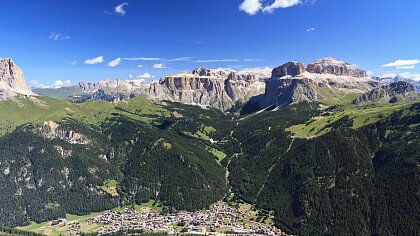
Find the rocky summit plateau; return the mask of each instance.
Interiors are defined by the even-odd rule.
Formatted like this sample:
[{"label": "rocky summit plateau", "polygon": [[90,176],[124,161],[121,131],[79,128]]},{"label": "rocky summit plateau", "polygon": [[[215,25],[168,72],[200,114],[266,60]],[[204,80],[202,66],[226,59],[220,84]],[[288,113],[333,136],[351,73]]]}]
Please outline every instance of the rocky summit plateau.
[{"label": "rocky summit plateau", "polygon": [[380,83],[368,77],[366,72],[355,65],[331,58],[325,58],[316,61],[306,66],[302,63],[297,61],[289,62],[273,69],[271,78],[266,80],[265,93],[252,99],[246,106],[252,110],[258,110],[270,107],[284,107],[290,104],[306,101],[311,102],[319,102],[327,104],[339,100],[349,94],[361,94],[369,91],[379,85]]},{"label": "rocky summit plateau", "polygon": [[213,107],[225,111],[233,107],[238,102],[244,103],[252,97],[263,93],[265,86],[264,80],[270,76],[270,69],[246,70],[237,72],[228,70],[212,70],[202,67],[190,72],[183,72],[179,74],[168,76],[162,79],[157,83],[152,83],[149,92],[150,97],[155,100],[166,100],[188,104],[198,105],[206,107]]}]

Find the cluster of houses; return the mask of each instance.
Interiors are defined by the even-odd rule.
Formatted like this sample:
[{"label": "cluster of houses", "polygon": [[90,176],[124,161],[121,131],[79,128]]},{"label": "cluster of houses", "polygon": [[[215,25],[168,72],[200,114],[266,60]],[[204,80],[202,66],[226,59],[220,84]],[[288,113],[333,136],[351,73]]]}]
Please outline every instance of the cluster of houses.
[{"label": "cluster of houses", "polygon": [[166,232],[170,234],[180,233],[218,235],[227,233],[253,235],[283,235],[283,233],[272,224],[269,225],[257,222],[251,219],[249,213],[242,211],[238,208],[232,207],[222,201],[211,206],[209,210],[192,212],[183,211],[173,214],[162,215],[158,212],[145,207],[138,211],[127,208],[120,212],[112,211],[106,211],[102,215],[88,219],[87,224],[101,224],[105,225],[100,230],[100,235],[104,235],[121,231],[133,231]]},{"label": "cluster of houses", "polygon": [[52,227],[63,227],[68,226],[68,228],[66,234],[65,234],[66,236],[79,235],[81,234],[81,226],[80,222],[76,221],[69,221],[66,219],[59,219],[51,222],[50,225]]}]

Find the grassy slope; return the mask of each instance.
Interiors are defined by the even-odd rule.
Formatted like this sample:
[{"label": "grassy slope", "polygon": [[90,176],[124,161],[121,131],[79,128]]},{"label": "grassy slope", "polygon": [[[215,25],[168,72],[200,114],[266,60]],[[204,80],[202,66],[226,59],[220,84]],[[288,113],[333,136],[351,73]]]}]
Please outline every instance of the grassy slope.
[{"label": "grassy slope", "polygon": [[395,104],[383,103],[375,107],[357,106],[351,104],[352,96],[345,97],[339,102],[334,105],[340,106],[340,109],[332,109],[332,111],[325,112],[323,116],[315,117],[305,123],[292,126],[285,130],[288,131],[297,137],[307,137],[309,138],[322,135],[329,132],[331,129],[328,125],[333,123],[344,117],[348,117],[353,123],[352,128],[359,128],[366,125],[371,124],[387,117],[397,110],[402,109],[411,105],[416,102],[404,102]]},{"label": "grassy slope", "polygon": [[55,99],[42,97],[33,98],[21,97],[17,97],[1,102],[0,103],[0,136],[12,131],[17,127],[29,123],[41,124],[45,121],[60,121],[66,118],[73,118],[87,124],[98,125],[114,114],[120,114],[131,118],[137,120],[149,123],[153,122],[156,118],[170,116],[169,112],[140,96],[128,101],[124,101],[115,104],[103,101],[92,101],[80,104],[72,103],[66,100]]}]

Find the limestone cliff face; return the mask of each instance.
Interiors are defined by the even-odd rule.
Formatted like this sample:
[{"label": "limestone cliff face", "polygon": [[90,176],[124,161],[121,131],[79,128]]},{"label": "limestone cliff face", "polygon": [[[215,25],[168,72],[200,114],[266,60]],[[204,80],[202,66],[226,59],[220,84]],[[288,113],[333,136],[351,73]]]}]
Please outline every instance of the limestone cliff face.
[{"label": "limestone cliff face", "polygon": [[326,104],[337,101],[347,94],[356,93],[364,93],[378,86],[378,82],[367,77],[366,72],[358,68],[354,65],[336,60],[337,59],[328,58],[319,60],[305,68],[303,64],[299,62],[289,62],[281,66],[274,69],[272,73],[272,77],[266,81],[266,87],[264,95],[255,98],[250,102],[258,103],[257,107],[261,109],[268,107],[283,107],[293,103],[304,101],[317,102],[326,103]]},{"label": "limestone cliff face", "polygon": [[418,98],[418,96],[416,92],[416,88],[411,84],[407,82],[403,81],[398,81],[387,85],[383,85],[379,87],[375,88],[359,97],[357,99],[353,100],[353,104],[357,104],[371,102],[384,102],[395,103],[401,101],[407,101],[414,100]]},{"label": "limestone cliff face", "polygon": [[3,100],[9,97],[15,96],[19,94],[26,95],[35,95],[25,81],[24,75],[21,69],[14,63],[12,59],[0,59],[0,100]]},{"label": "limestone cliff face", "polygon": [[269,70],[265,69],[254,71],[244,71],[238,72],[223,70],[211,70],[204,68],[198,68],[191,72],[183,72],[179,74],[165,77],[158,82],[152,83],[149,90],[150,97],[155,100],[166,100],[188,104],[200,105],[207,107],[213,107],[225,111],[229,109],[239,101],[242,102],[253,96],[263,93],[264,89],[264,84],[263,79],[269,77]]}]

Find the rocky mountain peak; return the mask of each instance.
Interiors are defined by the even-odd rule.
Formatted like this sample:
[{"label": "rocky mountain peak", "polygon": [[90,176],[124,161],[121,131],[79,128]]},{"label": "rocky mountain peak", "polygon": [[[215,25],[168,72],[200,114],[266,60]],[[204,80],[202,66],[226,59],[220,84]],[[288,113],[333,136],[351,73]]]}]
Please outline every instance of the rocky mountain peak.
[{"label": "rocky mountain peak", "polygon": [[289,75],[293,77],[303,73],[305,72],[305,66],[303,63],[296,61],[291,61],[293,62],[288,62],[278,67],[273,69],[272,73],[272,77],[274,78],[278,77],[278,78]]},{"label": "rocky mountain peak", "polygon": [[34,95],[30,88],[25,81],[24,75],[21,69],[14,63],[12,59],[8,58],[4,59],[0,58],[0,100],[20,94],[27,95]]},{"label": "rocky mountain peak", "polygon": [[401,101],[407,101],[414,100],[418,98],[418,96],[416,92],[416,88],[411,84],[407,82],[403,81],[397,81],[399,82],[394,82],[390,84],[380,86],[369,91],[364,94],[356,99],[351,103],[356,104],[371,102],[384,102],[395,103]]},{"label": "rocky mountain peak", "polygon": [[367,73],[363,70],[359,69],[356,65],[344,62],[331,57],[320,59],[313,63],[308,65],[306,69],[309,73],[324,74],[331,74],[339,76],[349,76],[358,78],[367,77]]},{"label": "rocky mountain peak", "polygon": [[203,67],[199,67],[195,69],[194,69],[192,73],[193,75],[204,76],[212,76],[212,73],[210,69]]}]

